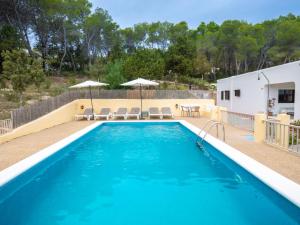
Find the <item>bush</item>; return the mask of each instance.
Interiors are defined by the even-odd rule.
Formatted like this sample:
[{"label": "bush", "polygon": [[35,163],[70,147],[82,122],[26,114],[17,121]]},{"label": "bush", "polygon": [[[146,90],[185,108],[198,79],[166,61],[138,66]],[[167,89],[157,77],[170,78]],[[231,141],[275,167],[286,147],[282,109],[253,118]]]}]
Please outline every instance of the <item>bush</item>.
[{"label": "bush", "polygon": [[300,126],[300,120],[297,120],[291,123],[291,124],[296,126]]},{"label": "bush", "polygon": [[207,81],[200,79],[190,77],[186,76],[179,76],[178,79],[178,81],[183,83],[190,84],[197,86],[201,89],[208,90],[210,85],[209,84]]},{"label": "bush", "polygon": [[44,85],[45,89],[49,90],[52,84],[52,81],[48,78],[44,81]]},{"label": "bush", "polygon": [[93,65],[90,65],[90,67],[88,71],[87,70],[87,74],[89,75],[89,77],[99,80],[103,80],[103,79],[105,76],[106,65],[104,61],[105,60],[103,60],[99,58],[99,59],[96,60]]},{"label": "bush", "polygon": [[69,77],[68,80],[68,85],[71,86],[76,84],[76,79],[73,75],[73,77]]},{"label": "bush", "polygon": [[17,102],[19,101],[19,96],[16,92],[12,91],[8,91],[10,92],[4,92],[4,96],[8,101]]},{"label": "bush", "polygon": [[49,91],[50,96],[55,96],[59,95],[63,93],[65,89],[62,87],[53,87],[50,91],[50,93]]},{"label": "bush", "polygon": [[22,102],[22,94],[26,89],[29,85],[34,84],[38,89],[44,80],[45,76],[43,72],[42,64],[41,60],[31,57],[23,50],[14,50],[2,52],[2,57],[4,58],[3,65],[3,78],[10,81],[14,91],[18,94],[21,102]]},{"label": "bush", "polygon": [[109,87],[110,89],[114,89],[120,87],[120,83],[121,84],[125,82],[125,78],[123,77],[122,70],[122,63],[121,61],[117,61],[113,63],[109,63],[107,66],[107,75],[105,76],[105,80],[108,84],[109,82]]},{"label": "bush", "polygon": [[165,63],[163,58],[162,55],[159,50],[149,49],[138,49],[137,51],[129,56],[124,60],[123,69],[124,75],[128,80],[135,79],[142,76],[143,77],[147,79],[160,79],[163,77],[165,70]]}]

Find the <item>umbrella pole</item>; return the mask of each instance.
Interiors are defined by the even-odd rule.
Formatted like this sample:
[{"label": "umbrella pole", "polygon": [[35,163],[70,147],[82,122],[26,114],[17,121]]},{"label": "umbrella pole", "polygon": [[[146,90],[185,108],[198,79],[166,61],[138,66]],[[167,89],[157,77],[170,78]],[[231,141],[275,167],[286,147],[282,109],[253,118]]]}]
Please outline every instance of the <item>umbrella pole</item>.
[{"label": "umbrella pole", "polygon": [[140,83],[140,92],[141,106],[141,119],[143,119],[142,108],[142,86]]},{"label": "umbrella pole", "polygon": [[94,114],[94,111],[92,97],[91,86],[89,86],[90,97],[92,109],[92,114]]}]

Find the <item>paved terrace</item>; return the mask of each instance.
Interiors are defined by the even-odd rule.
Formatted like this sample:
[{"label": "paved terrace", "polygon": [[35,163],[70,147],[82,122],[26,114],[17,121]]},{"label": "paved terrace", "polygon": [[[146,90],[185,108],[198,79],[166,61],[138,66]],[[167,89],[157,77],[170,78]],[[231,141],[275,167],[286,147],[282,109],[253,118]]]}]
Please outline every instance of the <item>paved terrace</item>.
[{"label": "paved terrace", "polygon": [[[292,153],[269,146],[265,144],[256,143],[250,140],[245,137],[251,133],[226,125],[226,142],[237,149],[283,175],[300,184],[300,156]],[[93,121],[74,121],[47,129],[40,132],[21,137],[0,145],[0,171],[11,165],[27,157],[43,148],[48,146],[93,123]],[[208,119],[206,118],[193,118],[185,117],[181,118],[179,117],[176,119],[183,119],[195,125],[200,128],[203,127]],[[212,131],[212,135],[215,135],[215,131]]]}]

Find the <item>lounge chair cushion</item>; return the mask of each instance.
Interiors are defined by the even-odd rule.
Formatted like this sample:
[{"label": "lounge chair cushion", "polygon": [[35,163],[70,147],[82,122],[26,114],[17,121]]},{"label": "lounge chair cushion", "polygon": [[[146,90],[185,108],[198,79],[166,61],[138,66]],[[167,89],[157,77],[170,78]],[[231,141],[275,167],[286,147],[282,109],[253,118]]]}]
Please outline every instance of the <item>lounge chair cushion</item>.
[{"label": "lounge chair cushion", "polygon": [[127,114],[127,108],[119,108],[116,113],[118,115],[123,115]]},{"label": "lounge chair cushion", "polygon": [[84,111],[83,115],[93,115],[93,111],[92,108],[86,108]]},{"label": "lounge chair cushion", "polygon": [[162,114],[167,115],[172,115],[171,109],[168,107],[163,107],[161,108]]},{"label": "lounge chair cushion", "polygon": [[149,115],[161,115],[161,113],[160,113],[158,108],[156,107],[150,107],[149,110]]},{"label": "lounge chair cushion", "polygon": [[140,108],[136,107],[133,107],[129,113],[128,114],[136,115],[140,114]]},{"label": "lounge chair cushion", "polygon": [[102,108],[99,114],[100,115],[108,115],[110,112],[111,111],[110,108]]}]

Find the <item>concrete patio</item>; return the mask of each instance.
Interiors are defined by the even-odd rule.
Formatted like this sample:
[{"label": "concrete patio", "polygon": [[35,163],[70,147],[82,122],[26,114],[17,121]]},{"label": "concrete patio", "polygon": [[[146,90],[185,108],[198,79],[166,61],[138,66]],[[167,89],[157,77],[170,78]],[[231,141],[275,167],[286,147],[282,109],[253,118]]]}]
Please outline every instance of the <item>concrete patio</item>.
[{"label": "concrete patio", "polygon": [[[300,184],[300,156],[293,153],[272,147],[262,143],[257,143],[251,140],[251,133],[225,124],[226,134],[226,143],[230,145],[263,164],[271,168],[279,173]],[[13,164],[50,145],[93,123],[93,121],[74,121],[50,128],[49,128],[42,131],[25,136],[17,138],[9,142],[0,145],[0,170],[2,170]],[[204,118],[178,117],[175,119],[181,119],[191,123],[200,128],[204,126],[208,119]],[[216,132],[213,129],[211,134],[215,136]]]}]

